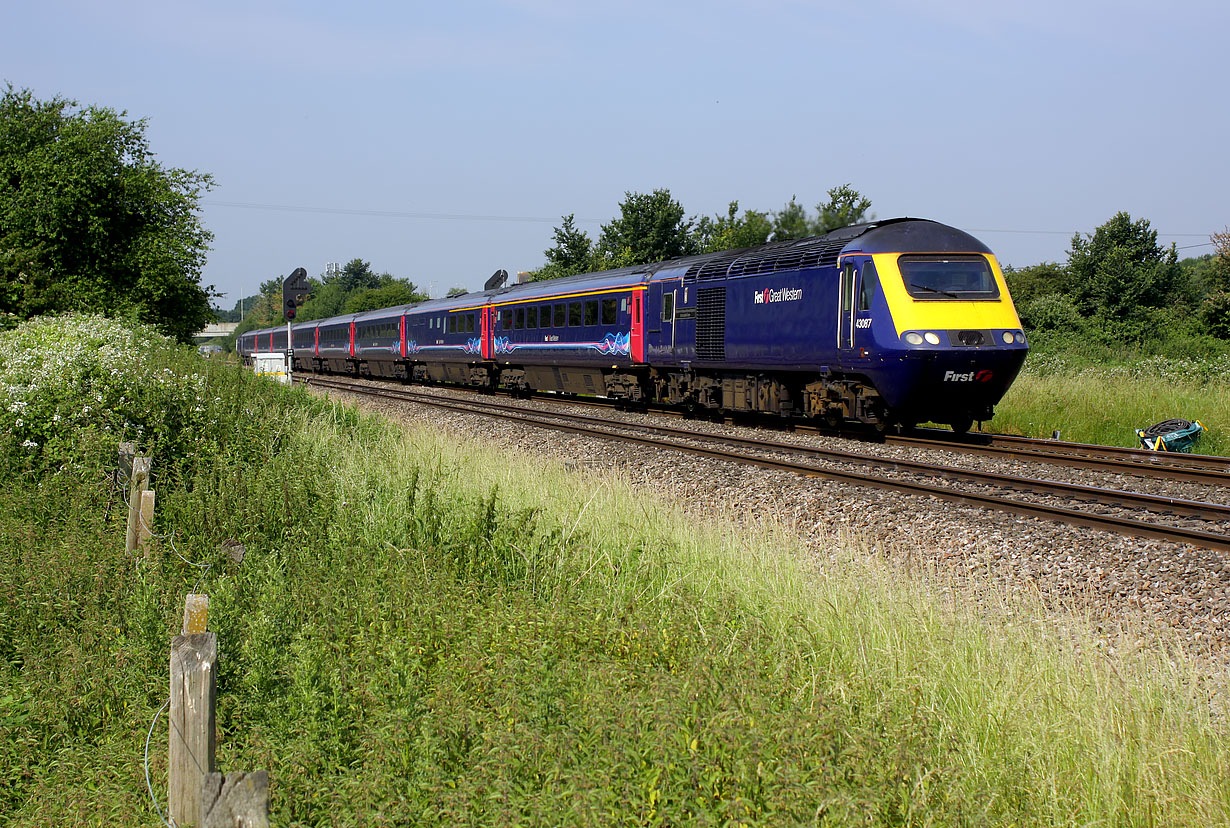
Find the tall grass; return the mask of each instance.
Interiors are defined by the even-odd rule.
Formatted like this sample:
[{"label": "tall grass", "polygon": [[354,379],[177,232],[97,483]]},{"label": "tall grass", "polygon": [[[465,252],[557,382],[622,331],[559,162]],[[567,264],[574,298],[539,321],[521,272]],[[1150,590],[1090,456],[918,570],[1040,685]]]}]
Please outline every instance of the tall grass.
[{"label": "tall grass", "polygon": [[1230,361],[1192,362],[1162,360],[1158,358],[1129,366],[1070,366],[1061,360],[1042,358],[1034,363],[1031,355],[1026,371],[1018,378],[996,410],[995,418],[987,427],[997,431],[1045,438],[1058,430],[1064,440],[1122,446],[1139,446],[1134,429],[1175,418],[1200,421],[1207,429],[1193,448],[1197,453],[1230,456]]},{"label": "tall grass", "polygon": [[[1027,597],[1003,598],[987,587],[976,609],[965,586],[889,565],[856,538],[825,537],[823,558],[802,557],[798,540],[773,525],[699,524],[687,511],[646,496],[613,469],[578,473],[533,456],[389,424],[239,375],[210,371],[214,446],[164,466],[159,491],[160,553],[150,563],[123,555],[121,520],[106,515],[102,457],[47,470],[20,452],[8,455],[10,477],[26,484],[0,490],[0,821],[16,824],[158,824],[145,796],[141,752],[146,729],[166,695],[166,657],[185,594],[202,576],[219,642],[218,684],[221,769],[270,769],[275,823],[289,825],[590,824],[1207,825],[1230,822],[1230,762],[1222,703],[1208,696],[1199,673],[1178,654],[1118,641],[1113,653],[1082,618],[1060,618]],[[237,566],[217,546],[228,537],[243,541],[248,553]],[[156,790],[165,782],[165,753],[151,756]]]}]

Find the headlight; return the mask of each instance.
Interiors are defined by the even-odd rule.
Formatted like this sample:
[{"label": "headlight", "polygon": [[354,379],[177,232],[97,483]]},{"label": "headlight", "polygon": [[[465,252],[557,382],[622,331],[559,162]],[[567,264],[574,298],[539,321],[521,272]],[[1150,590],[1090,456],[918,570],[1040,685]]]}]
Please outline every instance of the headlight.
[{"label": "headlight", "polygon": [[910,332],[905,335],[905,340],[908,344],[915,345],[921,345],[924,341],[922,336],[915,332]]},{"label": "headlight", "polygon": [[926,332],[924,335],[924,339],[930,344],[935,345],[940,345],[940,340],[937,334],[933,332]]},{"label": "headlight", "polygon": [[1013,344],[1015,340],[1013,332],[1009,331],[1005,331],[1002,336],[1003,342],[1006,344]]}]

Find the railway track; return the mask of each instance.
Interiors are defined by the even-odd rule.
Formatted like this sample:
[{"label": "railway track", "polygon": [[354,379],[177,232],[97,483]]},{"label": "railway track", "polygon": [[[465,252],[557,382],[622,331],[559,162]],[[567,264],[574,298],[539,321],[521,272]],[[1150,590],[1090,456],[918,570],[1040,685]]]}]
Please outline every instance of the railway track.
[{"label": "railway track", "polygon": [[972,434],[958,437],[940,429],[927,429],[912,435],[887,435],[884,439],[885,444],[927,449],[935,449],[1085,468],[1093,470],[1220,486],[1230,486],[1230,458],[1180,453],[1152,452],[1146,450],[994,434]]},{"label": "railway track", "polygon": [[[605,439],[627,441],[656,449],[682,451],[710,458],[917,495],[1122,534],[1230,551],[1230,506],[1148,494],[953,467],[940,464],[888,458],[747,437],[706,434],[674,426],[616,421],[609,418],[566,412],[543,412],[478,396],[472,402],[410,390],[314,376],[309,383],[321,388],[492,416],[532,426]],[[1134,458],[1095,458],[1075,452],[1069,465],[1108,463],[1095,468],[1132,473],[1168,472],[1172,470]],[[1225,486],[1230,477],[1212,468],[1182,467],[1178,479]],[[1046,453],[1045,462],[1059,462],[1063,451],[1042,452],[1039,448],[1004,451],[990,445],[971,444],[974,449],[1018,459],[1028,452]],[[924,437],[899,438],[904,444],[951,450],[954,444]]]}]

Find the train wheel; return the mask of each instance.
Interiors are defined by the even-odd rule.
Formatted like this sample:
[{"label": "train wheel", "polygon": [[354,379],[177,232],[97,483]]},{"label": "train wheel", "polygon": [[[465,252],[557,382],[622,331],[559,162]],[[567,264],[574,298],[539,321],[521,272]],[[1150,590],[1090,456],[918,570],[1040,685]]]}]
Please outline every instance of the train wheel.
[{"label": "train wheel", "polygon": [[973,424],[972,418],[964,418],[957,421],[950,423],[950,425],[954,434],[961,435],[968,433]]}]

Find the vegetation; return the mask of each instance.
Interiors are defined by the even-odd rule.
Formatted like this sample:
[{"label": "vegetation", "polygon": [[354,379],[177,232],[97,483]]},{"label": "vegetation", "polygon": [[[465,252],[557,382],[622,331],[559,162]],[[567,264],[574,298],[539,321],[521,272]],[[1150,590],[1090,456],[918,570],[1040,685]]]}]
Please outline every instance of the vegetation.
[{"label": "vegetation", "polygon": [[[373,271],[370,263],[356,257],[336,272],[308,280],[311,290],[308,300],[298,311],[295,321],[300,322],[391,307],[423,301],[429,297],[408,280]],[[282,276],[261,283],[261,293],[253,299],[245,300],[247,311],[239,326],[225,341],[228,349],[233,350],[235,339],[244,332],[284,323],[282,312]]]},{"label": "vegetation", "polygon": [[1031,361],[1061,359],[1070,365],[1127,364],[1152,355],[1178,359],[1214,359],[1230,352],[1230,315],[1223,315],[1230,307],[1230,237],[1215,233],[1216,254],[1201,259],[1178,261],[1175,249],[1161,247],[1148,221],[1119,212],[1088,237],[1074,236],[1066,264],[1046,263],[1029,268],[1006,271],[1006,278],[1031,342]]},{"label": "vegetation", "polygon": [[730,202],[726,216],[685,218],[685,208],[664,188],[650,194],[628,192],[619,206],[620,215],[604,226],[596,243],[575,226],[575,214],[564,215],[562,225],[554,229],[552,247],[543,252],[548,262],[530,275],[534,281],[660,261],[692,254],[715,252],[763,244],[770,239],[783,240],[823,234],[837,228],[869,220],[870,201],[847,184],[828,190],[829,201],[816,206],[817,215],[813,220],[794,197],[777,213],[746,210],[739,216],[737,200]]},{"label": "vegetation", "polygon": [[[637,493],[613,471],[543,473],[542,459],[442,439],[435,428],[404,430],[173,349],[149,332],[127,333],[97,320],[34,325],[0,338],[0,385],[8,389],[1,418],[65,415],[58,386],[32,382],[33,364],[60,358],[103,399],[135,399],[152,374],[176,377],[113,418],[73,418],[77,440],[26,446],[14,436],[0,447],[10,486],[0,490],[0,820],[8,824],[159,824],[146,795],[141,748],[166,692],[167,649],[193,586],[211,595],[210,627],[218,634],[219,767],[271,770],[274,819],[286,825],[575,824],[1210,825],[1230,820],[1224,700],[1212,702],[1181,654],[1139,647],[1130,629],[1114,647],[1025,600],[981,594],[978,614],[957,585],[896,570],[833,539],[830,555],[812,564],[775,528],[707,527]],[[154,447],[160,545],[149,561],[122,554],[123,519],[108,478],[118,430]],[[165,719],[150,748],[154,791],[165,791]],[[115,374],[97,371],[91,345],[111,338]],[[247,547],[240,565],[218,550],[231,537]],[[200,413],[177,403],[189,386]]]},{"label": "vegetation", "polygon": [[0,101],[0,316],[10,324],[36,315],[80,311],[128,317],[150,323],[186,343],[213,318],[210,303],[215,291],[199,282],[211,235],[200,223],[197,200],[213,183],[210,175],[160,166],[145,137],[146,121],[127,121],[125,113],[94,106],[82,108],[75,102],[57,97],[45,102],[8,84]]}]

